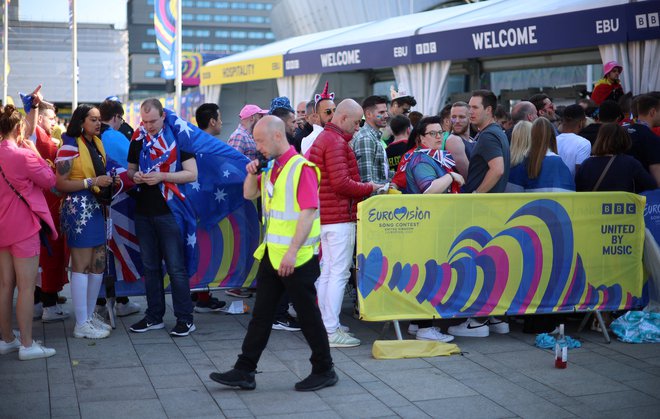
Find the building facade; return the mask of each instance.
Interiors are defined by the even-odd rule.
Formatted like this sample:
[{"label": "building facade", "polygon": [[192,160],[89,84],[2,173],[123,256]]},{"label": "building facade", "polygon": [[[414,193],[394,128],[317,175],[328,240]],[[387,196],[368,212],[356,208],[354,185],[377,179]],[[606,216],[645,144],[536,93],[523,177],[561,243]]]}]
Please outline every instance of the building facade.
[{"label": "building facade", "polygon": [[[237,2],[208,0],[182,0],[182,50],[207,54],[217,57],[247,50],[274,41],[274,36],[270,29],[271,25],[270,16],[274,1],[268,0],[250,0]],[[166,90],[166,81],[160,77],[162,67],[156,43],[154,23],[154,0],[128,0],[127,18],[129,37],[129,78],[131,99],[163,94]]]}]

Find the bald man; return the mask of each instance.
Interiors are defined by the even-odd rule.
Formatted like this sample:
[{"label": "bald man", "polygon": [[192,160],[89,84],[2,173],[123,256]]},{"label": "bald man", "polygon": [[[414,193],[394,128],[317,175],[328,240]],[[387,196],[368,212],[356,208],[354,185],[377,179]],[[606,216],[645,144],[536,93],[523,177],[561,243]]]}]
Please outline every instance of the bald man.
[{"label": "bald man", "polygon": [[538,114],[536,108],[532,102],[526,101],[520,101],[514,105],[511,111],[512,123],[512,127],[504,131],[506,135],[510,142],[511,138],[512,131],[516,124],[521,121],[527,121],[532,122],[538,118]]},{"label": "bald man", "polygon": [[253,133],[257,150],[270,161],[266,168],[261,168],[257,159],[247,165],[247,176],[244,182],[244,198],[251,200],[261,196],[267,229],[264,240],[253,256],[260,261],[257,277],[257,294],[252,316],[242,347],[242,351],[233,369],[226,372],[209,374],[212,380],[225,385],[250,390],[256,388],[255,373],[259,359],[268,342],[277,307],[282,294],[286,291],[294,305],[303,334],[312,351],[310,359],[312,370],[310,376],[295,384],[296,391],[315,391],[335,384],[339,380],[334,370],[328,342],[319,309],[316,304],[316,289],[314,284],[319,274],[318,252],[320,239],[319,198],[320,172],[316,166],[297,153],[287,140],[284,123],[277,117],[269,115],[263,117],[255,126]]},{"label": "bald man", "polygon": [[362,107],[352,99],[346,99],[339,104],[331,120],[326,125],[309,150],[310,161],[317,165],[321,172],[321,240],[323,251],[323,268],[317,283],[318,302],[331,347],[352,347],[360,345],[360,340],[348,334],[348,328],[340,324],[339,318],[345,287],[350,276],[356,232],[356,223],[357,203],[367,197],[381,186],[373,182],[361,182],[355,155],[349,145],[354,133],[358,131],[363,112]]}]

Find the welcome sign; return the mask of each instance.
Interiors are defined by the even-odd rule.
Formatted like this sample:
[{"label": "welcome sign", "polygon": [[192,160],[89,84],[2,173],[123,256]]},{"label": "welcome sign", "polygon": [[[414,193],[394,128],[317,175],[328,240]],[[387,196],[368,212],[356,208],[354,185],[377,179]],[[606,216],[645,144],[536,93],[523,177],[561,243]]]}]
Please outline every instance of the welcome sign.
[{"label": "welcome sign", "polygon": [[373,321],[544,313],[587,310],[620,310],[639,305],[643,288],[642,256],[644,233],[644,197],[627,193],[595,193],[472,194],[466,195],[388,195],[372,197],[358,206],[358,295],[362,319]]}]

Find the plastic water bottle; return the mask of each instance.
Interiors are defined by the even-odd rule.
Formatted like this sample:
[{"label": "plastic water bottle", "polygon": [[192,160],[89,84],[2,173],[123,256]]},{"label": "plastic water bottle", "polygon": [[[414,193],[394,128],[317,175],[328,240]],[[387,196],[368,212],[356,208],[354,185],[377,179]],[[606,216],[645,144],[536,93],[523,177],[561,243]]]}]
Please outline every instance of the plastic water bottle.
[{"label": "plastic water bottle", "polygon": [[568,354],[568,344],[565,338],[564,329],[564,324],[559,325],[559,336],[556,341],[555,348],[555,368],[562,369],[567,368]]}]

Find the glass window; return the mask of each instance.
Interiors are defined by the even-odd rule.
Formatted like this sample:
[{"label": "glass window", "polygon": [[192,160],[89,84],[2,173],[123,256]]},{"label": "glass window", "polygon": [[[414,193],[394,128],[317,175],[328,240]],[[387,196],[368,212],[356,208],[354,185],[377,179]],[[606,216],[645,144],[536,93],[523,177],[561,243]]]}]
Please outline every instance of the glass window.
[{"label": "glass window", "polygon": [[229,20],[229,16],[225,15],[214,15],[214,17],[213,18],[215,22],[228,22]]},{"label": "glass window", "polygon": [[225,9],[229,8],[229,2],[217,1],[216,1],[214,6],[216,7],[214,8]]},{"label": "glass window", "polygon": [[149,14],[149,18],[152,22],[154,18],[154,12],[150,12]]},{"label": "glass window", "polygon": [[250,16],[247,20],[251,23],[264,23],[266,18],[262,16]]},{"label": "glass window", "polygon": [[153,6],[154,4],[154,0],[147,0],[147,5]]},{"label": "glass window", "polygon": [[219,31],[215,31],[215,37],[220,38],[228,38],[229,36],[229,31],[221,30],[217,30]]},{"label": "glass window", "polygon": [[229,45],[227,44],[216,44],[213,46],[213,50],[216,51],[228,51],[229,49]]},{"label": "glass window", "polygon": [[265,38],[268,39],[275,39],[275,37],[273,33],[272,32],[268,32],[265,34]]},{"label": "glass window", "polygon": [[191,0],[183,0],[182,3],[182,7],[194,7],[194,2]]},{"label": "glass window", "polygon": [[265,5],[265,9],[268,10],[272,10],[272,4],[270,3],[266,3]]},{"label": "glass window", "polygon": [[251,39],[263,39],[265,38],[265,34],[262,32],[254,32],[250,31],[252,32],[248,32],[248,38]]},{"label": "glass window", "polygon": [[194,45],[191,43],[182,43],[182,50],[191,51],[194,49]]},{"label": "glass window", "polygon": [[209,37],[210,35],[210,30],[196,30],[195,32],[195,36],[198,37]]},{"label": "glass window", "polygon": [[243,23],[247,22],[247,18],[246,16],[238,15],[232,15],[230,21],[236,23]]},{"label": "glass window", "polygon": [[183,13],[182,15],[183,21],[190,21],[194,20],[194,15],[192,14],[187,13]]},{"label": "glass window", "polygon": [[156,49],[157,47],[155,42],[142,42],[141,44],[141,48],[144,49]]},{"label": "glass window", "polygon": [[144,76],[147,78],[155,78],[160,76],[159,72],[155,70],[147,70],[144,72]]},{"label": "glass window", "polygon": [[241,52],[246,50],[248,46],[244,45],[231,45],[231,46],[230,50],[234,52]]},{"label": "glass window", "polygon": [[194,35],[194,31],[189,29],[182,29],[182,36],[187,37],[192,37]]},{"label": "glass window", "polygon": [[204,43],[203,44],[199,44],[201,50],[205,51],[209,51],[212,50],[213,46],[212,44]]},{"label": "glass window", "polygon": [[245,3],[241,2],[232,2],[231,4],[231,8],[234,9],[244,9],[247,7]]},{"label": "glass window", "polygon": [[245,31],[232,31],[231,34],[231,38],[233,38],[242,39],[247,37],[247,35]]},{"label": "glass window", "polygon": [[148,29],[147,30],[147,35],[150,36],[155,36],[155,30],[154,28],[150,28]]},{"label": "glass window", "polygon": [[209,1],[197,1],[197,7],[200,8],[210,8],[211,6],[211,2]]},{"label": "glass window", "polygon": [[148,60],[148,64],[160,64],[160,60],[159,57],[149,57]]},{"label": "glass window", "polygon": [[211,21],[211,15],[209,14],[196,14],[195,17],[196,21]]},{"label": "glass window", "polygon": [[249,9],[256,10],[263,10],[265,6],[264,5],[263,3],[249,3],[248,6]]}]

